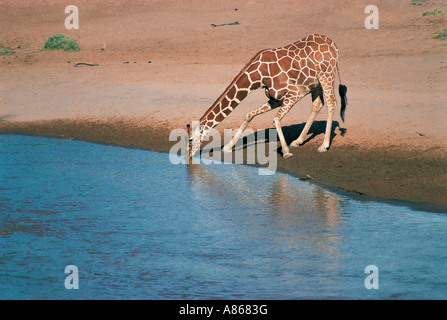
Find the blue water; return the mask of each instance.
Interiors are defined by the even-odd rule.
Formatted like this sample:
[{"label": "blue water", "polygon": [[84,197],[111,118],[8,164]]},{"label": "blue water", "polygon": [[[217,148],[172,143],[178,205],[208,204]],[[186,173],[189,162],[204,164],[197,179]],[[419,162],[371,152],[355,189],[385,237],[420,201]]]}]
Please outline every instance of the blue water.
[{"label": "blue water", "polygon": [[[283,173],[260,176],[256,168],[242,165],[172,165],[167,154],[75,141],[14,135],[0,135],[0,299],[447,299],[447,215],[417,211],[405,207],[356,199],[329,191],[314,184]],[[67,265],[75,265],[79,271],[79,289],[66,289],[65,281],[69,274],[64,272]],[[376,265],[378,272],[378,289],[365,289],[365,279],[369,275],[364,269],[369,265]]]}]

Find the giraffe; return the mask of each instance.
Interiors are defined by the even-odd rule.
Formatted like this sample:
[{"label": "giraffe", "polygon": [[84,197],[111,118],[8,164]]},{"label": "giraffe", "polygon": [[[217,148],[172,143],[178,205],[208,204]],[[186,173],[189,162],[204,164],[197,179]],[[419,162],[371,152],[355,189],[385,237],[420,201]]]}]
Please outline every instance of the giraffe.
[{"label": "giraffe", "polygon": [[302,144],[316,116],[326,101],[328,116],[323,144],[318,148],[318,152],[324,152],[329,149],[333,115],[336,105],[334,89],[336,72],[339,79],[339,93],[341,100],[341,106],[340,115],[343,122],[347,99],[346,95],[347,87],[341,84],[339,73],[339,57],[338,48],[332,40],[322,34],[312,34],[294,43],[282,47],[267,49],[258,52],[239,73],[221,95],[203,115],[190,136],[189,155],[190,159],[199,149],[205,135],[227,117],[251,91],[261,88],[265,90],[268,101],[247,114],[244,121],[230,142],[222,148],[224,152],[230,152],[252,119],[258,115],[274,109],[278,109],[277,113],[273,120],[281,144],[283,157],[286,159],[292,156],[281,129],[280,121],[297,102],[310,93],[313,101],[311,113],[299,137],[291,143],[289,147],[296,147]]}]

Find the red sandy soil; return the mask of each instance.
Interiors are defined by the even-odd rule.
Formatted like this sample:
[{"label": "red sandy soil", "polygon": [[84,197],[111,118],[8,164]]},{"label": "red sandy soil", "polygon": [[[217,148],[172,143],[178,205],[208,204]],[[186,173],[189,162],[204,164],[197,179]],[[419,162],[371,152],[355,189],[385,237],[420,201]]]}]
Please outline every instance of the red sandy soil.
[{"label": "red sandy soil", "polygon": [[[447,41],[434,39],[433,34],[447,27],[447,3],[433,0],[421,6],[412,5],[406,0],[381,0],[374,3],[379,8],[379,30],[367,30],[364,25],[366,1],[351,0],[319,1],[24,1],[0,0],[0,45],[10,48],[11,54],[0,56],[0,131],[64,137],[164,151],[168,151],[173,143],[168,141],[169,131],[199,119],[253,55],[261,49],[289,44],[311,33],[322,33],[334,40],[340,51],[341,79],[348,88],[348,104],[345,124],[339,118],[330,150],[323,155],[315,152],[322,141],[326,111],[321,112],[306,144],[292,151],[295,157],[286,160],[278,159],[279,168],[301,176],[311,176],[316,182],[344,191],[372,197],[412,201],[414,206],[441,211],[447,210],[447,142],[445,105],[447,101]],[[310,96],[299,102],[282,121],[288,140],[297,137],[310,112],[311,102]],[[246,113],[266,101],[264,93],[260,90],[251,94],[217,129],[239,127]],[[58,33],[64,33],[79,41],[82,47],[81,52],[46,51],[38,52],[49,37]],[[65,30],[65,6],[77,4],[80,14],[80,29]],[[272,128],[273,112],[258,116],[249,126],[253,129]],[[440,9],[445,13],[422,17],[422,12]],[[91,63],[99,66],[74,66],[78,62]],[[240,24],[215,27],[210,26],[235,22]],[[347,130],[342,136],[340,127]]]}]

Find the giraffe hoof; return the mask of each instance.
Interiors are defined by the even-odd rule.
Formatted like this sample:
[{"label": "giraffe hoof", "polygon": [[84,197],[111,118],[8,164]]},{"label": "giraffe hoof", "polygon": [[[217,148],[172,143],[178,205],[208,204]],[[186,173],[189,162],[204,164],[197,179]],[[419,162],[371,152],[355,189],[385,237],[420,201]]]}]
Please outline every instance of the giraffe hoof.
[{"label": "giraffe hoof", "polygon": [[222,148],[222,151],[226,153],[231,153],[232,152],[232,148],[226,146]]},{"label": "giraffe hoof", "polygon": [[300,145],[296,143],[292,143],[288,146],[292,148],[296,148]]},{"label": "giraffe hoof", "polygon": [[327,152],[328,148],[324,147],[320,147],[318,150],[318,153],[322,153]]},{"label": "giraffe hoof", "polygon": [[293,142],[289,145],[289,147],[296,148],[302,145],[302,143],[300,142],[295,141]]},{"label": "giraffe hoof", "polygon": [[293,156],[293,154],[291,153],[287,153],[282,156],[284,157],[282,158],[287,159]]}]

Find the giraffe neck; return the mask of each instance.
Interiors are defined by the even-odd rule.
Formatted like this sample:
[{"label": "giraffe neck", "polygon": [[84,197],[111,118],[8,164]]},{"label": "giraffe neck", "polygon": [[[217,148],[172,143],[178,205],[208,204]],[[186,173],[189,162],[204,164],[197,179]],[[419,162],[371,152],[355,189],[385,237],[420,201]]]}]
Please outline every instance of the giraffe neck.
[{"label": "giraffe neck", "polygon": [[206,130],[215,127],[221,122],[240,104],[242,100],[246,98],[249,93],[261,86],[261,79],[254,79],[253,76],[249,76],[246,71],[251,64],[251,61],[238,75],[222,94],[204,114],[199,121]]}]

